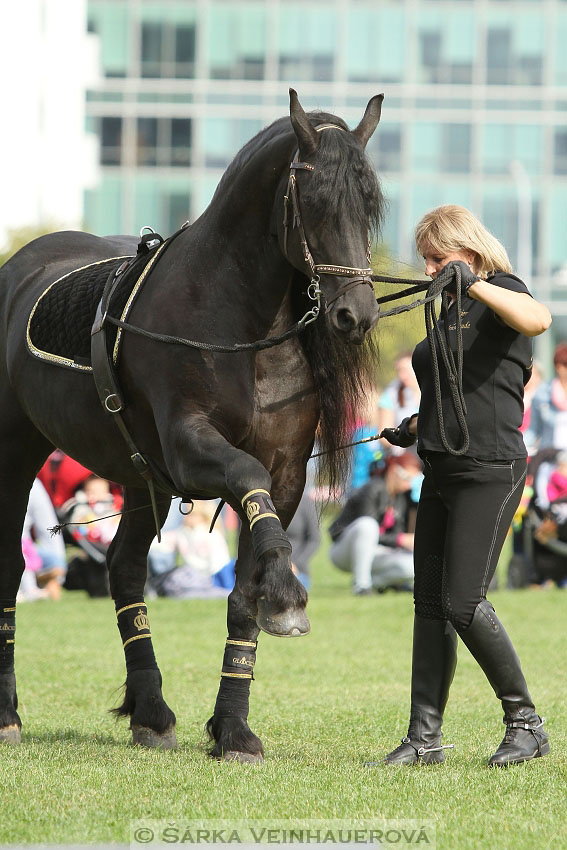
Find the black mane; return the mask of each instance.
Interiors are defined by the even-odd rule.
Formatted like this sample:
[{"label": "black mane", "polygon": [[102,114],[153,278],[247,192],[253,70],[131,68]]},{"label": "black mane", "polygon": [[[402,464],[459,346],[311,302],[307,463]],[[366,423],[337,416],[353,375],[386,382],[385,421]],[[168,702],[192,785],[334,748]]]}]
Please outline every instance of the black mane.
[{"label": "black mane", "polygon": [[[384,198],[374,169],[355,137],[350,133],[344,120],[332,114],[313,110],[307,115],[314,127],[329,123],[340,127],[347,132],[343,134],[322,132],[317,154],[319,167],[313,174],[304,193],[316,215],[337,222],[341,216],[347,215],[352,217],[362,225],[369,221],[372,232],[376,235],[380,232],[384,211]],[[221,191],[258,151],[274,138],[289,135],[290,139],[294,136],[290,118],[286,116],[279,119],[260,131],[241,148],[227,168],[216,191]]]}]

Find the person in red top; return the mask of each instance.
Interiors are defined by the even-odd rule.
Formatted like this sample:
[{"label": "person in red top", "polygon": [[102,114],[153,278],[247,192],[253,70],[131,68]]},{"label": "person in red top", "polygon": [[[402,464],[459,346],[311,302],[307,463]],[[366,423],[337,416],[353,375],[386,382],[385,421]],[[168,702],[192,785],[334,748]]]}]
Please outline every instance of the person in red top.
[{"label": "person in red top", "polygon": [[48,493],[54,506],[58,510],[73,496],[78,488],[91,476],[92,472],[57,448],[49,457],[39,472],[38,476]]}]

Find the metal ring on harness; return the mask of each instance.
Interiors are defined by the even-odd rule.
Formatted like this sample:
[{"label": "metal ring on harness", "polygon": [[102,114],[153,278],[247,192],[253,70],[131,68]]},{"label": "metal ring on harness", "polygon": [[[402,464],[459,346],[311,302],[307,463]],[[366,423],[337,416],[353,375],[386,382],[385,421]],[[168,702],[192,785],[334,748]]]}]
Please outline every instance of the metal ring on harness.
[{"label": "metal ring on harness", "polygon": [[[112,414],[118,413],[123,410],[123,405],[121,400],[117,393],[113,393],[104,398],[104,406],[107,411]],[[117,407],[110,407],[110,400],[117,400]]]}]

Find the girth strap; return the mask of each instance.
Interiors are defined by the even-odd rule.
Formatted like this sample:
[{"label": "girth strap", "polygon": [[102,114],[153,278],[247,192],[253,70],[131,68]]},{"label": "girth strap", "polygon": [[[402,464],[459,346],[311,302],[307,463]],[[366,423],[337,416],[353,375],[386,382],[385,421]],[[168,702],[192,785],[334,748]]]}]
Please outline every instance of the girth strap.
[{"label": "girth strap", "polygon": [[[140,255],[145,255],[153,264],[158,258],[156,252],[163,252],[165,248],[184,228],[165,241],[158,234],[143,235],[139,244],[137,257],[124,262],[118,269],[110,274],[98,306],[91,332],[91,358],[94,380],[100,400],[105,411],[110,414],[127,445],[134,468],[147,484],[150,496],[158,541],[162,539],[155,493],[156,486],[161,491],[168,494],[181,496],[185,501],[192,501],[183,494],[179,493],[171,480],[164,475],[138,449],[122,415],[125,404],[117,379],[115,368],[107,347],[106,320],[111,298],[122,275],[140,262]],[[148,266],[145,262],[144,269]]]}]

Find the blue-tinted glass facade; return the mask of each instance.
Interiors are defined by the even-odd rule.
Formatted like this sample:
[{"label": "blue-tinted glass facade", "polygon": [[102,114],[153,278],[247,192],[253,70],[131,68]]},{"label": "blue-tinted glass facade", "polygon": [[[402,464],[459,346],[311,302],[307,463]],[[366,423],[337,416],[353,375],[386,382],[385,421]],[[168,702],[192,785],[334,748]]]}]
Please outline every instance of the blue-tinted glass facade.
[{"label": "blue-tinted glass facade", "polygon": [[210,199],[224,169],[242,144],[262,127],[288,111],[288,85],[297,88],[304,107],[334,111],[355,126],[372,94],[385,92],[382,121],[367,150],[382,177],[389,204],[383,237],[393,255],[408,263],[415,259],[411,235],[417,219],[433,205],[449,202],[464,204],[480,215],[506,245],[514,262],[520,238],[518,209],[528,193],[532,212],[532,266],[524,271],[541,297],[553,298],[567,260],[566,230],[567,194],[567,3],[562,0],[350,0],[239,0],[89,0],[89,28],[99,34],[103,81],[88,94],[89,126],[99,132],[102,182],[86,199],[85,224],[93,232],[133,232],[146,223],[166,232],[199,215]]}]

